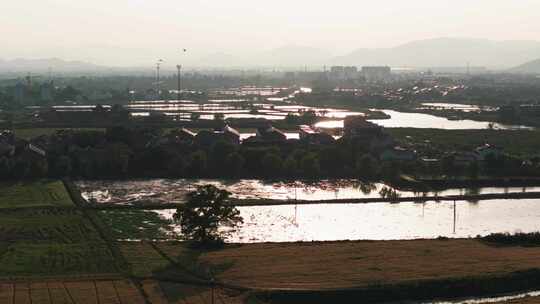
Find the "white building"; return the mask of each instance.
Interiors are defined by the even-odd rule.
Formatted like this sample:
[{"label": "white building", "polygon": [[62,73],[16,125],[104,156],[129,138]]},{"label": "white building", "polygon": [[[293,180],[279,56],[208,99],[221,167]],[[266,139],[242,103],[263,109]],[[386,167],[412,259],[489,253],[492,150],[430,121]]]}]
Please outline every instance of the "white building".
[{"label": "white building", "polygon": [[388,66],[364,66],[361,70],[362,75],[364,76],[367,82],[385,82],[390,81],[392,76],[391,72],[391,68]]}]

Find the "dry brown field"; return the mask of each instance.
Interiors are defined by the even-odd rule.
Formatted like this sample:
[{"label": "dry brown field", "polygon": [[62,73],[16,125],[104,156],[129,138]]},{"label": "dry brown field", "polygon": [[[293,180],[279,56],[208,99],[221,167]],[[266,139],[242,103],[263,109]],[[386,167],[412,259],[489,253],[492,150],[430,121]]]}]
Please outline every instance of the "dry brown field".
[{"label": "dry brown field", "polygon": [[[267,244],[231,245],[222,250],[203,253],[196,259],[202,265],[213,265],[217,279],[222,282],[256,288],[324,289],[361,287],[373,284],[390,284],[411,281],[498,275],[526,269],[540,268],[540,247],[498,247],[489,245],[477,240],[417,240],[413,241],[368,242],[347,242]],[[177,244],[160,243],[159,248],[173,258],[186,255],[186,249]]]}]

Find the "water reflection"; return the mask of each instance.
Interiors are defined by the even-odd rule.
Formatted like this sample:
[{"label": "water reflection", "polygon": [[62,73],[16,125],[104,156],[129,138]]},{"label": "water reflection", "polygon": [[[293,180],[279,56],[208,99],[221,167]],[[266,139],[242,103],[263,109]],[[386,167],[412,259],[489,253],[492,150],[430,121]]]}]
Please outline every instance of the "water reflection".
[{"label": "water reflection", "polygon": [[[539,200],[523,199],[521,200],[501,200],[481,201],[476,204],[460,201],[450,202],[401,203],[397,204],[386,203],[352,204],[295,205],[273,206],[239,207],[244,223],[226,241],[237,243],[317,241],[354,240],[399,240],[436,238],[441,236],[452,238],[464,238],[493,233],[502,233],[531,232],[540,231],[540,215]],[[157,212],[166,218],[171,218],[175,210],[162,210]]]},{"label": "water reflection", "polygon": [[[448,129],[488,129],[491,123],[494,129],[526,130],[535,129],[527,126],[511,125],[505,125],[497,123],[468,120],[449,120],[445,118],[427,114],[419,113],[407,113],[390,110],[379,110],[392,117],[390,119],[374,120],[371,121],[384,127],[391,128],[425,128]],[[316,126],[320,128],[343,128],[343,120],[330,120],[317,123]]]},{"label": "water reflection", "polygon": [[[540,291],[533,291],[529,292],[511,295],[480,298],[473,298],[464,300],[444,301],[440,301],[420,302],[423,304],[470,304],[493,303],[501,303],[514,300],[524,299],[530,297],[540,297]],[[514,302],[517,303],[519,302]]]},{"label": "water reflection", "polygon": [[[100,203],[116,203],[121,204],[143,202],[161,203],[182,202],[188,192],[193,190],[196,185],[211,184],[232,192],[234,197],[242,199],[251,199],[302,200],[361,199],[372,198],[380,198],[382,189],[390,186],[380,183],[364,183],[355,179],[339,179],[315,181],[304,181],[288,182],[245,179],[241,180],[185,179],[142,179],[140,180],[102,181],[80,181],[76,183],[85,199]],[[474,189],[462,188],[456,188],[437,191],[423,192],[408,191],[395,189],[397,194],[402,197],[416,197],[420,199],[426,196],[437,196],[498,193],[540,192],[540,187],[487,187]]]},{"label": "water reflection", "polygon": [[439,109],[448,110],[457,110],[465,112],[480,111],[495,111],[499,108],[487,106],[482,106],[466,104],[444,103],[440,102],[442,103],[422,103],[422,107],[419,109],[435,109],[435,110]]},{"label": "water reflection", "polygon": [[[391,119],[377,121],[377,123],[385,127],[400,127],[423,128],[457,129],[486,129],[490,127],[490,122],[485,122],[469,120],[448,120],[448,119],[427,114],[417,113],[404,113],[391,110],[383,110],[384,113],[390,115]],[[495,123],[492,125],[496,129],[532,129],[524,126],[506,125]]]}]

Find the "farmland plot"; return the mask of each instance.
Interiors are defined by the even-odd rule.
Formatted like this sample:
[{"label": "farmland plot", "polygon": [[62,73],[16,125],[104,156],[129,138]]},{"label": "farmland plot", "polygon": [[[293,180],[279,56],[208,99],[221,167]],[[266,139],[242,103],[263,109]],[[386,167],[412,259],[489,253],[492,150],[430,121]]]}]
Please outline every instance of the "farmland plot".
[{"label": "farmland plot", "polygon": [[130,304],[145,303],[143,296],[132,282],[128,280],[110,280],[59,281],[40,281],[29,283],[24,282],[10,283],[4,283],[0,284],[0,304],[50,303],[55,304],[107,304],[128,303]]},{"label": "farmland plot", "polygon": [[15,275],[19,276],[40,275],[46,276],[70,274],[93,274],[116,273],[118,270],[116,266],[114,257],[104,242],[94,243],[60,244],[54,243],[32,244],[27,243],[5,244],[1,245],[2,251],[0,257],[0,276],[10,276]]},{"label": "farmland plot", "polygon": [[84,217],[80,211],[73,209],[30,209],[25,208],[13,210],[4,210],[0,212],[0,242],[36,242],[51,241],[61,243],[94,242],[101,240],[91,223]]},{"label": "farmland plot", "polygon": [[122,242],[120,247],[123,255],[126,259],[131,268],[132,274],[138,277],[149,277],[154,275],[158,271],[171,267],[170,262],[162,256],[149,244],[145,242]]},{"label": "farmland plot", "polygon": [[[0,277],[56,276],[67,275],[104,274],[117,273],[119,269],[118,263],[106,242],[101,236],[96,227],[83,211],[75,208],[62,182],[52,182],[42,181],[28,184],[3,185],[0,192]],[[36,290],[34,297],[41,301],[41,292]]]},{"label": "farmland plot", "polygon": [[155,240],[172,239],[178,238],[172,221],[161,216],[155,212],[144,210],[108,210],[98,212],[98,216],[106,228],[110,231],[113,238],[119,240],[147,240],[151,241]]},{"label": "farmland plot", "polygon": [[149,244],[145,242],[121,242],[120,245],[121,250],[131,268],[132,274],[139,277],[150,277],[166,279],[180,280],[184,282],[191,282],[198,283],[205,282],[207,278],[207,273],[206,268],[198,263],[197,258],[198,251],[191,250],[186,246],[179,243],[170,243],[170,247],[177,247],[169,252],[161,251],[161,253],[157,251]]},{"label": "farmland plot", "polygon": [[161,291],[167,300],[166,303],[175,304],[207,304],[216,303],[239,304],[246,303],[246,295],[240,292],[221,288],[215,288],[214,292],[212,292],[212,288],[207,286],[198,286],[167,282],[154,283],[154,286],[144,286],[151,283],[142,284],[145,290],[151,289],[155,293]]},{"label": "farmland plot", "polygon": [[0,209],[11,208],[47,207],[70,207],[74,205],[62,182],[60,181],[37,181],[39,182],[27,183],[0,183]]}]

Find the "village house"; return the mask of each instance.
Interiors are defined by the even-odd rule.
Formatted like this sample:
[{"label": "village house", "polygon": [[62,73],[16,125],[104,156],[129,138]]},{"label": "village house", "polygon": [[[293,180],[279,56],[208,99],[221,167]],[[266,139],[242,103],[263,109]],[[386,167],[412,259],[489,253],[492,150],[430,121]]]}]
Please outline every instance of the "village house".
[{"label": "village house", "polygon": [[416,151],[412,151],[402,147],[398,146],[384,150],[381,154],[380,157],[381,161],[412,161],[416,160],[417,156]]},{"label": "village house", "polygon": [[364,116],[360,115],[354,116],[347,116],[344,120],[344,137],[349,138],[371,139],[383,135],[383,128],[376,124],[370,122],[366,120]]},{"label": "village house", "polygon": [[27,147],[27,151],[41,157],[45,158],[47,155],[46,150],[41,147],[37,145],[32,143],[28,143]]},{"label": "village house", "polygon": [[467,166],[472,163],[485,161],[488,156],[491,155],[497,159],[503,155],[503,151],[502,148],[497,147],[487,144],[478,147],[472,151],[466,151],[454,152],[448,155],[453,159],[454,165],[459,166]]},{"label": "village house", "polygon": [[243,145],[257,146],[274,145],[279,145],[289,143],[286,134],[282,131],[272,126],[267,126],[265,127],[261,127],[257,129],[255,136],[251,136],[242,140]]},{"label": "village house", "polygon": [[240,133],[235,129],[227,125],[225,125],[223,129],[220,131],[219,131],[228,142],[235,144],[240,144]]},{"label": "village house", "polygon": [[129,111],[119,105],[116,105],[112,107],[109,107],[98,105],[92,108],[77,108],[73,109],[61,108],[55,108],[51,107],[44,110],[40,111],[38,115],[43,121],[57,123],[93,123],[97,122],[120,123],[129,121],[131,116]]},{"label": "village house", "polygon": [[501,157],[503,155],[503,151],[502,148],[493,146],[489,144],[485,144],[485,145],[475,148],[475,152],[478,156],[478,160],[483,161],[485,161],[487,157],[491,155],[492,156],[497,159]]},{"label": "village house", "polygon": [[312,144],[319,144],[323,145],[335,143],[335,139],[330,135],[326,133],[316,130],[309,126],[305,125],[301,125],[300,127],[299,125],[299,133],[300,141]]},{"label": "village house", "polygon": [[479,157],[477,153],[475,152],[455,152],[450,154],[450,155],[453,159],[453,161],[454,165],[459,166],[466,166],[472,163],[478,162],[479,161]]},{"label": "village house", "polygon": [[344,138],[358,142],[368,147],[370,152],[378,155],[386,150],[392,150],[396,144],[395,140],[389,134],[385,133],[383,127],[368,121],[361,115],[354,116],[349,116],[344,119]]},{"label": "village house", "polygon": [[6,156],[10,157],[14,155],[15,151],[15,138],[12,132],[10,131],[4,131],[0,133],[0,157],[2,156]]},{"label": "village house", "polygon": [[258,128],[255,135],[264,141],[269,142],[283,142],[287,140],[287,137],[285,133],[278,129],[272,126],[268,126],[270,127],[266,127]]},{"label": "village house", "polygon": [[172,130],[168,135],[168,141],[172,143],[177,143],[182,144],[189,145],[193,143],[196,136],[196,133],[186,128],[181,127],[183,128]]},{"label": "village house", "polygon": [[232,127],[225,125],[222,129],[213,131],[205,130],[198,132],[194,139],[194,143],[199,146],[204,147],[208,147],[219,141],[224,141],[236,145],[240,144],[240,133]]}]

